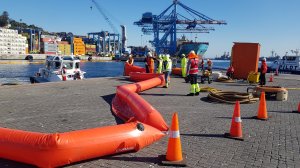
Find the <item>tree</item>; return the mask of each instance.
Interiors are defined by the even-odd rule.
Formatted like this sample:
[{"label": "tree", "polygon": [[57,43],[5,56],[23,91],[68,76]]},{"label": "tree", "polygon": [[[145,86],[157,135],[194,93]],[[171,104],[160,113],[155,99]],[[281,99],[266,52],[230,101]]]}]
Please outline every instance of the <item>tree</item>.
[{"label": "tree", "polygon": [[9,15],[7,11],[4,11],[0,17],[0,27],[3,27],[8,25],[9,23]]}]

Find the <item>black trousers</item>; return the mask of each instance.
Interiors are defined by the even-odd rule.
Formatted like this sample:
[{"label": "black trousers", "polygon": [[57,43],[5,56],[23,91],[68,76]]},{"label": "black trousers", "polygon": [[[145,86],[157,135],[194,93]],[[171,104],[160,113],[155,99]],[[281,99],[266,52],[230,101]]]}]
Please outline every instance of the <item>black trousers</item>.
[{"label": "black trousers", "polygon": [[260,76],[260,85],[265,85],[266,83],[266,78],[265,73],[261,73]]},{"label": "black trousers", "polygon": [[199,75],[195,74],[191,74],[189,75],[190,81],[190,83],[193,84],[197,84],[197,76]]}]

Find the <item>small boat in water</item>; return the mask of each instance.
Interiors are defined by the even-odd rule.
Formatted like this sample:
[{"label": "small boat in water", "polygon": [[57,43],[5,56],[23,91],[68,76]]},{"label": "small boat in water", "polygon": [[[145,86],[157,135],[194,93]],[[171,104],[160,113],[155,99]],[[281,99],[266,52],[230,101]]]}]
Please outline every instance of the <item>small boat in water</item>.
[{"label": "small boat in water", "polygon": [[61,81],[78,80],[84,79],[84,76],[85,72],[80,70],[80,60],[72,56],[47,56],[45,62],[45,66],[44,68],[40,68],[38,72],[32,77],[30,77],[30,82],[32,83],[53,82]]},{"label": "small boat in water", "polygon": [[271,71],[275,71],[277,68],[279,72],[286,72],[296,74],[300,74],[300,56],[298,55],[291,56],[285,55],[287,56],[283,56],[282,59],[275,60],[269,67]]}]

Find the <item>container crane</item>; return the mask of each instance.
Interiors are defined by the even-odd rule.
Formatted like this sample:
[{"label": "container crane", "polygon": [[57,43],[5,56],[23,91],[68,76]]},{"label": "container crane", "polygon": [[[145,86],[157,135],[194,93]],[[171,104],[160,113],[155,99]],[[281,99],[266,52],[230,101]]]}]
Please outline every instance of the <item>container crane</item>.
[{"label": "container crane", "polygon": [[[172,56],[176,53],[177,45],[177,33],[208,33],[215,28],[202,26],[206,24],[213,25],[211,24],[223,25],[228,24],[224,21],[215,20],[183,4],[178,0],[173,0],[173,3],[166,9],[158,15],[154,15],[153,16],[151,12],[147,12],[143,14],[142,19],[141,19],[133,24],[141,27],[144,34],[154,34],[154,40],[150,42],[155,48],[157,54],[163,53],[166,49]],[[178,6],[182,8],[189,14],[192,18],[187,17],[182,14],[178,13]],[[160,34],[163,34],[161,38]]]},{"label": "container crane", "polygon": [[[125,51],[126,45],[126,29],[124,25],[121,25],[122,31],[122,44],[120,44],[120,34],[116,27],[114,25],[110,20],[106,14],[96,0],[91,0],[92,2],[95,6],[99,12],[103,17],[111,28],[113,32],[114,33],[109,33],[108,36],[113,36],[115,40],[116,35],[118,37],[117,42],[117,47],[120,53],[122,52],[121,49],[124,51]],[[91,35],[95,35],[99,36],[100,33],[89,33],[89,37]],[[91,5],[91,10],[93,9]],[[116,48],[115,46],[114,48]]]}]

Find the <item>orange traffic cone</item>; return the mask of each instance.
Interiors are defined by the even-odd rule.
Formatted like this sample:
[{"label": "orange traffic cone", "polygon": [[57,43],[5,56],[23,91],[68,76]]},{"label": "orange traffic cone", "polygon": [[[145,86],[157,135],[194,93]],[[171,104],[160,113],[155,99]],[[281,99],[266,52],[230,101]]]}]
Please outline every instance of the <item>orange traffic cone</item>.
[{"label": "orange traffic cone", "polygon": [[176,113],[174,113],[172,118],[172,122],[171,127],[169,131],[169,138],[167,152],[165,158],[162,162],[163,165],[176,166],[186,166],[186,156],[182,152],[180,137],[179,129],[178,114]]},{"label": "orange traffic cone", "polygon": [[242,122],[240,114],[240,105],[239,101],[236,101],[236,102],[233,115],[231,124],[230,133],[225,133],[225,137],[243,141],[244,140],[242,134],[242,126],[241,122]]},{"label": "orange traffic cone", "polygon": [[269,82],[273,82],[273,74],[271,74],[269,80]]},{"label": "orange traffic cone", "polygon": [[298,108],[298,113],[300,113],[300,103],[299,101]]},{"label": "orange traffic cone", "polygon": [[278,76],[279,75],[278,68],[276,68],[275,75],[276,76]]},{"label": "orange traffic cone", "polygon": [[267,120],[268,118],[267,109],[265,97],[265,92],[261,92],[261,94],[259,106],[258,112],[256,117],[254,118],[262,120]]}]

